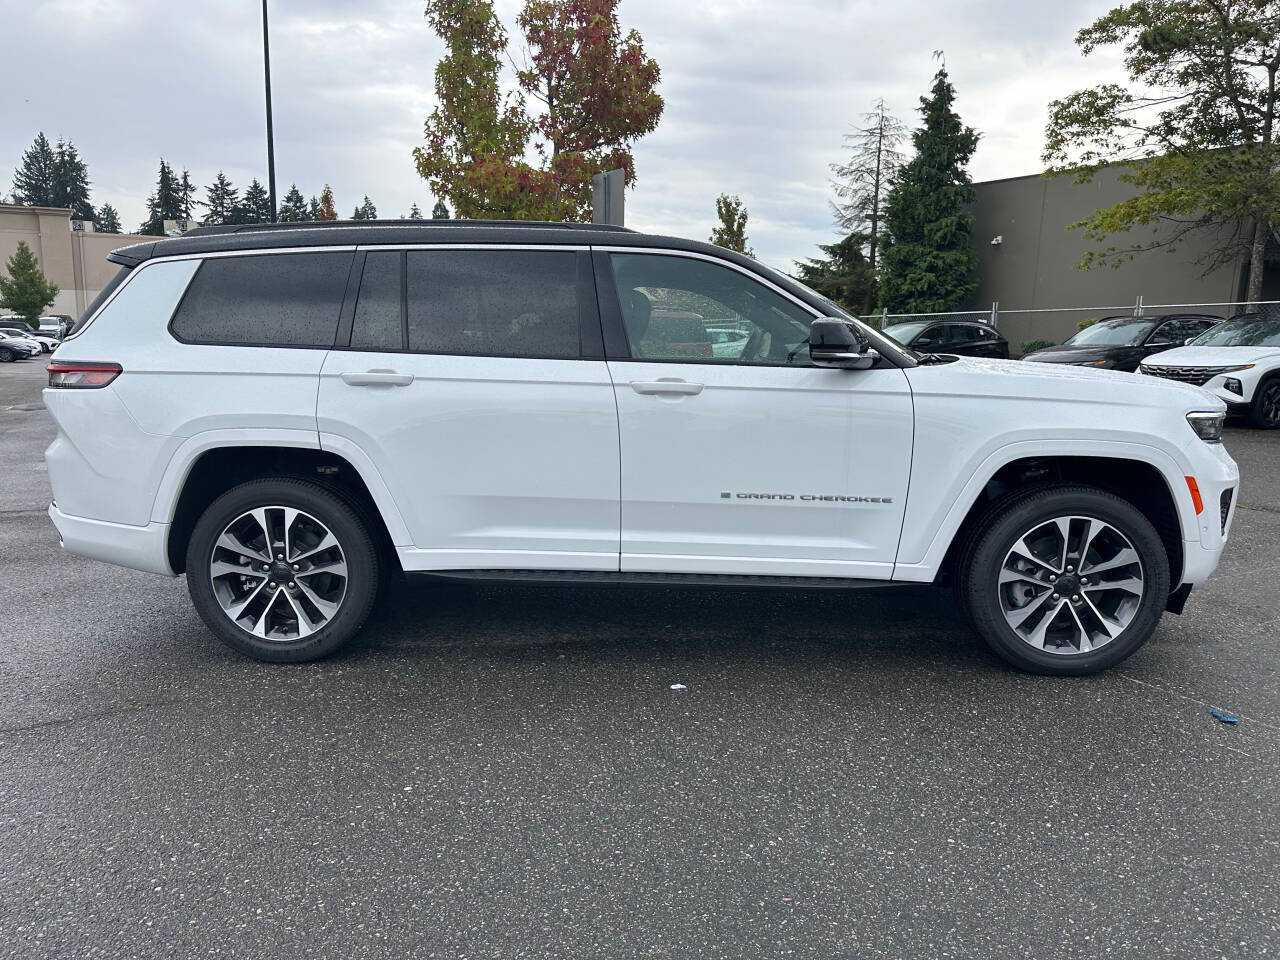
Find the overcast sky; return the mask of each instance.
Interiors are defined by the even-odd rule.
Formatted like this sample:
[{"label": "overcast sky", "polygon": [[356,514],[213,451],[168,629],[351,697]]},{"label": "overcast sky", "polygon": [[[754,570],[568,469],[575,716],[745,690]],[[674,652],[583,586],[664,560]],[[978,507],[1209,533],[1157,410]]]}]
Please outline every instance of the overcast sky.
[{"label": "overcast sky", "polygon": [[[1047,104],[1055,96],[1116,77],[1115,57],[1080,57],[1073,34],[1110,6],[1097,0],[1017,0],[840,2],[836,0],[622,0],[622,27],[638,29],[661,68],[666,108],[658,129],[635,147],[638,183],[627,199],[628,226],[705,240],[714,220],[714,199],[721,191],[739,194],[750,212],[749,239],[759,258],[784,270],[835,237],[829,210],[829,164],[841,158],[841,137],[880,96],[913,127],[936,66],[932,51],[942,49],[958,95],[958,111],[983,136],[970,170],[976,181],[1037,173]],[[220,168],[241,188],[255,175],[266,182],[260,17],[258,0],[0,0],[0,24],[5,33],[3,117],[0,121],[0,192],[7,192],[14,167],[38,131],[74,140],[90,167],[93,203],[113,203],[130,231],[140,224],[161,156],[204,186]],[[367,192],[383,217],[401,216],[415,201],[427,212],[433,202],[410,157],[433,105],[433,67],[443,48],[424,20],[420,0],[271,0],[276,163],[280,194],[294,181],[308,197],[330,182],[344,218]],[[500,17],[512,31],[520,0],[498,0]]]}]

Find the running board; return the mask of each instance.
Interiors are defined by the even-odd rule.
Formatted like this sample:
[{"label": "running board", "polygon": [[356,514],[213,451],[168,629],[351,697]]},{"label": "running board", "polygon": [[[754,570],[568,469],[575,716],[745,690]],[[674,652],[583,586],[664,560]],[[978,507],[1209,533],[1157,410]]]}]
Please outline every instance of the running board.
[{"label": "running board", "polygon": [[463,570],[405,571],[407,576],[453,581],[519,583],[632,585],[647,586],[695,586],[719,588],[729,587],[803,589],[875,589],[891,587],[922,586],[916,582],[853,578],[798,576],[767,576],[723,574],[671,573],[522,569],[491,569]]}]

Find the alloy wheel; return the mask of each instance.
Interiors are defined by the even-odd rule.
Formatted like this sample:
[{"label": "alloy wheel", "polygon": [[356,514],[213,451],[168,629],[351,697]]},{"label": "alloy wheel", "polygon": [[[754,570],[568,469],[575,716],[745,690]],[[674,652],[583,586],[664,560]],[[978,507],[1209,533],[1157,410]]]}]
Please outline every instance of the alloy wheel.
[{"label": "alloy wheel", "polygon": [[1129,538],[1112,524],[1088,516],[1063,516],[1039,523],[1016,540],[1002,563],[997,586],[1001,611],[1009,627],[1027,644],[1048,654],[1074,655],[1089,653],[1113,641],[1128,627],[1140,609],[1145,586],[1142,561]]},{"label": "alloy wheel", "polygon": [[1263,392],[1258,400],[1259,420],[1267,426],[1275,426],[1280,425],[1280,380],[1273,380],[1263,386]]},{"label": "alloy wheel", "polygon": [[340,610],[348,585],[347,561],[342,546],[330,530],[314,516],[288,506],[264,506],[243,513],[226,526],[214,544],[209,573],[215,597],[226,616],[239,627],[259,639],[286,642],[307,637],[326,626]]}]

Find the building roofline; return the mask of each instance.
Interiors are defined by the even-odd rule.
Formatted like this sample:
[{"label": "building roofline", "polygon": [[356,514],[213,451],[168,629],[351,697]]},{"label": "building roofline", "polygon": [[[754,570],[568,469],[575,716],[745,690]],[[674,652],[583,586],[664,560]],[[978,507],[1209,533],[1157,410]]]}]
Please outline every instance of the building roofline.
[{"label": "building roofline", "polygon": [[6,203],[0,203],[0,210],[17,210],[48,214],[60,214],[64,215],[69,219],[73,217],[73,212],[70,208]]}]

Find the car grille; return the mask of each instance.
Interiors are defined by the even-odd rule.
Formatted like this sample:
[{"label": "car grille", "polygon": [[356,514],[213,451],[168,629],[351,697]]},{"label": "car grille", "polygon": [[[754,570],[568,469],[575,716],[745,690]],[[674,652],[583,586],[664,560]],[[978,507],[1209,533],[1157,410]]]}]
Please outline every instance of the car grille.
[{"label": "car grille", "polygon": [[1152,365],[1142,364],[1140,368],[1142,373],[1199,386],[1203,385],[1216,376],[1226,371],[1226,367]]}]

